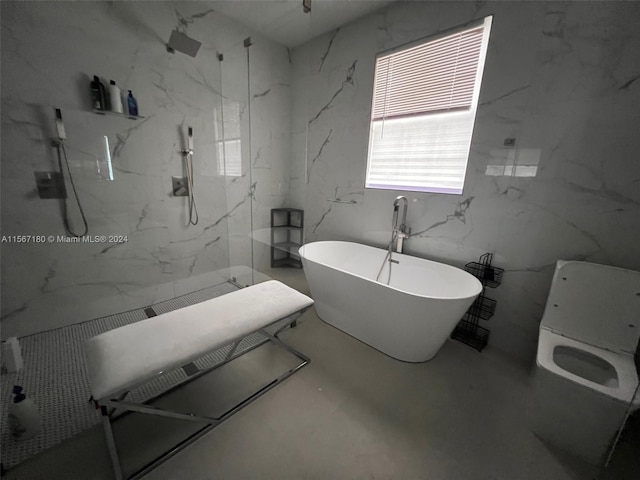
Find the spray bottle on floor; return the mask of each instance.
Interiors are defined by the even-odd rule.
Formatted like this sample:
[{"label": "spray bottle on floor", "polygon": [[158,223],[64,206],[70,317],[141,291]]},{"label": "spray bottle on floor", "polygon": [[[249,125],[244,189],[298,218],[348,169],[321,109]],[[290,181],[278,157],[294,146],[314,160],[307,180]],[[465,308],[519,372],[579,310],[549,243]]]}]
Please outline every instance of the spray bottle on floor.
[{"label": "spray bottle on floor", "polygon": [[16,440],[25,440],[33,437],[40,431],[41,425],[40,416],[37,407],[33,401],[26,397],[21,386],[14,386],[13,391],[13,403],[9,405],[8,418],[9,427],[12,435]]}]

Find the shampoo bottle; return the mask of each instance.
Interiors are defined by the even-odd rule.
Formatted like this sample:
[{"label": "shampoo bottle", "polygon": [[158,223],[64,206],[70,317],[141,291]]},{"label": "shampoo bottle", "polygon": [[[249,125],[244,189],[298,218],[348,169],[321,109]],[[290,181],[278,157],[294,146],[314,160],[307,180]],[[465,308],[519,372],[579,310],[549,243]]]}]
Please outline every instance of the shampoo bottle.
[{"label": "shampoo bottle", "polygon": [[8,422],[11,433],[14,438],[18,440],[25,440],[31,438],[39,432],[41,425],[38,409],[31,399],[27,398],[22,391],[22,387],[18,386],[14,386],[13,391],[14,396],[13,403],[9,405],[8,416]]},{"label": "shampoo bottle", "polygon": [[133,97],[132,92],[131,90],[128,90],[127,104],[128,106],[128,112],[130,116],[138,116],[138,106],[135,97]]},{"label": "shampoo bottle", "polygon": [[111,80],[109,87],[109,94],[111,107],[111,111],[118,113],[123,113],[123,110],[121,98],[121,93],[119,87],[117,87],[115,81]]},{"label": "shampoo bottle", "polygon": [[108,106],[106,92],[104,85],[100,82],[99,77],[94,75],[93,80],[90,85],[91,86],[92,100],[92,105],[94,109],[99,110],[107,110]]}]

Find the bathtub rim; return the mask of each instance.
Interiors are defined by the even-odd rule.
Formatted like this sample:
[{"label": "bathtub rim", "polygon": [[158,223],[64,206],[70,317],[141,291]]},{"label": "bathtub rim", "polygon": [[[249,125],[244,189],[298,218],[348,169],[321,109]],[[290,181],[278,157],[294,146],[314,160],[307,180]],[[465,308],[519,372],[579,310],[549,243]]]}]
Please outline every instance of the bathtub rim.
[{"label": "bathtub rim", "polygon": [[371,248],[385,252],[386,250],[380,247],[358,242],[341,240],[317,240],[319,241],[308,242],[302,245],[298,250],[298,254],[302,261],[304,268],[304,261],[310,261],[326,267],[361,279],[375,284],[379,284],[385,287],[406,295],[436,300],[461,300],[481,295],[483,291],[483,286],[479,279],[461,268],[441,262],[403,253],[393,252],[396,255],[413,258],[418,260],[443,266],[449,269],[454,269],[468,276],[476,282],[477,292],[462,296],[437,296],[415,293],[404,290],[398,288],[340,268],[318,262],[305,257],[302,251],[306,245],[323,243],[346,244],[351,244]]}]

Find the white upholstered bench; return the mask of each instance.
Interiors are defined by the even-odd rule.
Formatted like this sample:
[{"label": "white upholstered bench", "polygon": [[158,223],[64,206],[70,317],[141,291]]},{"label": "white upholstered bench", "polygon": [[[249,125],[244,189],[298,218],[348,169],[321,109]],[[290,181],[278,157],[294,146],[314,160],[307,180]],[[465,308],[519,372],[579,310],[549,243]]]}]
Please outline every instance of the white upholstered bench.
[{"label": "white upholstered bench", "polygon": [[[109,450],[117,479],[124,479],[111,426],[111,418],[114,408],[204,423],[204,427],[191,437],[191,441],[181,443],[183,448],[259,396],[272,388],[309,362],[308,358],[282,342],[277,335],[314,303],[312,299],[277,281],[272,280],[242,289],[216,298],[115,329],[89,339],[85,344],[85,349],[91,394],[101,410]],[[235,408],[220,417],[202,417],[159,409],[149,404],[150,400],[142,404],[124,401],[130,390],[162,374],[183,366],[223,346],[234,344],[224,363],[234,358],[233,354],[243,337],[259,331],[263,336],[297,356],[302,362],[262,388]],[[267,333],[264,328],[287,317],[291,320],[274,334]],[[160,457],[128,478],[138,478],[166,459]],[[221,363],[186,379],[184,384],[221,365]]]}]

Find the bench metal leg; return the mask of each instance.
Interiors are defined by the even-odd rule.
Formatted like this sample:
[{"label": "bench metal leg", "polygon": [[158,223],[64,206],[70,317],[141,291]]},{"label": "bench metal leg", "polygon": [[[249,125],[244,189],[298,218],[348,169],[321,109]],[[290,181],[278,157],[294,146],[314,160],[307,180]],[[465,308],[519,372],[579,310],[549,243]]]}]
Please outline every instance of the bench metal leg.
[{"label": "bench metal leg", "polygon": [[261,329],[259,332],[281,347],[288,351],[295,356],[303,360],[303,364],[299,368],[300,368],[310,362],[310,358],[306,356],[292,347],[285,343],[276,336],[278,332],[272,335],[267,332]]},{"label": "bench metal leg", "polygon": [[117,408],[135,412],[172,418],[199,423],[215,424],[219,423],[218,419],[209,417],[198,416],[190,414],[183,414],[148,405],[135,403],[112,400],[103,400],[102,403]]},{"label": "bench metal leg", "polygon": [[295,316],[290,322],[286,323],[275,332],[273,333],[273,337],[278,337],[279,334],[286,329],[290,327],[293,328],[297,326],[297,321],[307,309],[305,309],[297,313]]},{"label": "bench metal leg", "polygon": [[101,406],[102,421],[104,428],[107,445],[116,480],[123,480],[123,474],[116,446],[111,423],[110,415],[106,406]]},{"label": "bench metal leg", "polygon": [[273,335],[263,329],[256,331],[266,338],[255,347],[270,341],[281,347],[301,360],[299,364],[285,372],[275,379],[264,385],[251,395],[240,402],[218,417],[205,417],[175,412],[155,407],[149,403],[172,391],[221,366],[226,364],[253,349],[249,349],[233,357],[242,339],[237,339],[225,360],[210,368],[200,371],[174,387],[142,404],[124,401],[127,392],[114,398],[99,400],[107,444],[115,475],[116,480],[124,480],[124,475],[117,450],[111,422],[112,413],[115,409],[178,419],[193,422],[204,423],[203,428],[199,430],[127,478],[131,480],[141,478],[160,464],[242,409],[292,375],[310,362],[309,358],[278,338],[277,335],[291,324],[294,320],[277,330]]},{"label": "bench metal leg", "polygon": [[241,342],[241,340],[236,340],[238,341],[234,342],[233,346],[229,353],[226,355],[225,360],[225,361],[230,359],[233,355],[240,344]]}]

